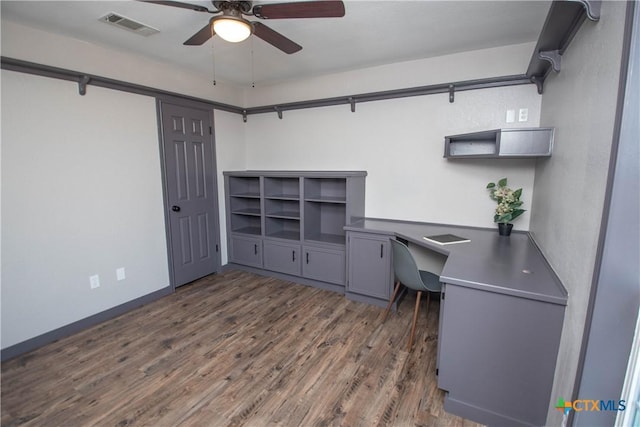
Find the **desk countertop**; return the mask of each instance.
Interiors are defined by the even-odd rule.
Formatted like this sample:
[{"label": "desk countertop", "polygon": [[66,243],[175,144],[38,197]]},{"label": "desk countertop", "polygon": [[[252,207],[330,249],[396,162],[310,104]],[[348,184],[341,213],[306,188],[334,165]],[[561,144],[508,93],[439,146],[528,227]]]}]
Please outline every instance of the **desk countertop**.
[{"label": "desk countertop", "polygon": [[[440,280],[446,283],[563,305],[567,304],[568,293],[527,232],[512,232],[511,237],[500,237],[496,229],[492,229],[380,219],[363,218],[345,226],[346,231],[373,232],[400,237],[416,245],[438,252],[447,256]],[[454,234],[472,241],[441,246],[427,241],[422,237],[440,234]]]}]

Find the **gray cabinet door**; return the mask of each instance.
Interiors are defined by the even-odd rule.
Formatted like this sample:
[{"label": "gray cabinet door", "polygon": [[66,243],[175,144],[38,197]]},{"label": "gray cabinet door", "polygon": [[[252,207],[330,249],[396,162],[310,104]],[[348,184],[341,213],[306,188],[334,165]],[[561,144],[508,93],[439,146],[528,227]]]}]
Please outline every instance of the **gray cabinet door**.
[{"label": "gray cabinet door", "polygon": [[230,258],[231,262],[255,267],[262,268],[262,240],[259,238],[253,238],[241,236],[232,236],[230,240],[231,242]]},{"label": "gray cabinet door", "polygon": [[270,270],[283,273],[295,275],[300,275],[301,270],[300,255],[301,249],[300,245],[292,244],[284,242],[265,240],[264,243],[264,268]]},{"label": "gray cabinet door", "polygon": [[338,250],[316,247],[305,246],[303,252],[304,257],[302,261],[302,269],[304,277],[341,285],[345,284],[345,252],[342,250]]},{"label": "gray cabinet door", "polygon": [[348,272],[348,291],[389,301],[392,286],[390,249],[389,236],[366,233],[357,233],[349,232],[348,237],[348,257],[349,261]]}]

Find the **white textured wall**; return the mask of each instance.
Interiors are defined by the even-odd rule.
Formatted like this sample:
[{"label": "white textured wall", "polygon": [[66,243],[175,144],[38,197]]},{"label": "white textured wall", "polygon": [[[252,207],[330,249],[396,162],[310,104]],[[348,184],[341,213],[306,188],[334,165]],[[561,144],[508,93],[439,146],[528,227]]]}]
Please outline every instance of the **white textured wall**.
[{"label": "white textured wall", "polygon": [[[2,348],[9,346],[97,313],[168,285],[164,224],[156,223],[163,213],[155,99],[89,86],[85,97],[79,96],[77,83],[2,71],[2,204]],[[7,22],[2,22],[2,55],[9,57],[98,75],[225,103],[242,104],[242,94],[237,88],[220,86],[211,87],[207,76],[198,76],[172,66],[65,37]],[[62,230],[68,231],[87,251],[86,258],[77,258],[73,267],[48,262],[34,277],[24,268],[24,260],[16,255],[9,239],[21,239],[14,227],[14,221],[34,221],[33,217],[10,213],[23,203],[7,205],[9,198],[23,197],[38,189],[30,181],[5,179],[33,168],[29,150],[16,153],[13,149],[36,150],[42,143],[46,149],[52,149],[57,148],[71,153],[68,161],[74,165],[47,165],[32,178],[47,184],[53,183],[61,189],[85,185],[76,193],[47,199],[38,212],[40,216],[51,213],[61,217],[69,207],[68,197],[73,197],[71,208],[76,208],[87,198],[89,206],[104,206],[126,200],[146,217],[141,230],[130,225],[125,231],[94,229],[57,228],[55,222],[38,223],[37,238],[49,242],[64,242]],[[244,168],[245,149],[241,116],[215,111],[215,125],[219,190],[222,198],[222,170]],[[125,283],[139,283],[126,287],[106,285],[86,295],[89,274],[98,273],[110,283],[116,267],[127,267],[127,277],[134,273],[134,264],[145,276],[140,283],[134,276]],[[119,159],[125,155],[123,143],[137,150],[147,163],[140,169],[135,169],[126,161],[126,175]],[[90,170],[104,160],[114,167],[99,175],[101,185],[92,185]],[[148,253],[149,259],[141,260],[131,258],[118,246],[125,243],[139,252],[138,256]],[[223,261],[226,262],[224,227],[224,205],[220,204]],[[147,245],[164,248],[160,259],[154,251],[148,252]],[[45,276],[46,280],[26,286],[21,283]],[[144,200],[132,202],[136,192],[142,192]],[[69,310],[69,301],[83,301]],[[41,314],[25,319],[34,310]],[[83,172],[79,177],[66,170]],[[104,264],[97,265],[98,253]],[[38,203],[38,197],[34,197],[29,203]]]},{"label": "white textured wall", "polygon": [[[86,97],[79,96],[74,83],[2,70],[2,240],[2,349],[163,288],[169,286],[160,167],[154,99],[95,87]],[[89,275],[100,275],[101,288],[90,290]],[[126,268],[126,281],[116,281],[116,268]]]},{"label": "white textured wall", "polygon": [[[545,92],[542,98],[541,125],[556,127],[554,154],[550,159],[537,161],[533,202],[535,207],[531,219],[531,230],[551,264],[569,292],[552,400],[557,401],[558,397],[570,399],[575,379],[593,273],[604,202],[617,98],[626,2],[603,2],[601,18],[598,23],[586,21],[563,56],[561,73],[550,75],[545,84]],[[550,405],[548,425],[560,425],[561,414]],[[605,396],[583,396],[582,398],[616,398]]]},{"label": "white textured wall", "polygon": [[[212,86],[210,76],[196,74],[171,64],[164,63],[140,56],[118,51],[107,47],[25,26],[12,22],[2,21],[1,34],[2,56],[88,73],[200,98],[236,105],[242,104],[242,92],[235,87],[222,85]],[[89,85],[87,91],[93,88]]]},{"label": "white textured wall", "polygon": [[[369,173],[366,184],[366,216],[493,227],[494,202],[489,199],[485,184],[506,176],[514,186],[523,187],[525,207],[530,210],[533,191],[535,160],[447,160],[443,158],[444,136],[455,134],[506,127],[538,126],[540,99],[534,85],[526,85],[455,93],[455,103],[449,103],[447,94],[442,94],[356,104],[356,113],[351,113],[348,105],[285,112],[282,121],[274,114],[250,115],[246,127],[247,167],[251,169],[312,169],[365,170]],[[247,92],[249,105],[262,105],[278,102],[342,95],[504,75],[523,73],[533,46],[526,44],[446,56],[432,59],[331,75]],[[529,122],[506,124],[506,109],[529,108]],[[515,222],[515,228],[527,230],[529,226],[529,211]]]},{"label": "white textured wall", "polygon": [[222,172],[228,170],[242,170],[246,169],[246,145],[244,141],[244,124],[240,115],[221,111],[214,111],[217,167],[218,177],[217,175],[219,202],[220,230],[222,265],[226,264],[228,260],[227,235],[225,203],[224,176]]}]

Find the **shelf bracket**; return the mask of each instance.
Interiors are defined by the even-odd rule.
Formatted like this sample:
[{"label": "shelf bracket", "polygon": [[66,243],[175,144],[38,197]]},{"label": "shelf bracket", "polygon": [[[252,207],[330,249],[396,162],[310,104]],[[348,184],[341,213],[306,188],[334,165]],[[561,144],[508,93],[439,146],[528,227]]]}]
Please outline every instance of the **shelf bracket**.
[{"label": "shelf bracket", "polygon": [[244,109],[242,111],[242,118],[244,123],[248,122],[247,121],[247,111],[248,110]]},{"label": "shelf bracket", "polygon": [[86,87],[87,85],[90,81],[91,80],[89,76],[85,75],[83,75],[80,79],[78,83],[79,87],[79,94],[83,97],[86,93]]},{"label": "shelf bracket", "polygon": [[279,107],[275,106],[274,109],[275,110],[277,114],[279,119],[282,119],[283,118],[283,114],[281,110],[280,111]]},{"label": "shelf bracket", "polygon": [[348,100],[350,104],[351,108],[351,112],[355,112],[356,110],[356,103],[354,98],[353,97],[349,97]]},{"label": "shelf bracket", "polygon": [[600,17],[601,5],[601,0],[572,0],[579,2],[584,6],[586,14],[589,20],[594,21],[599,21]]},{"label": "shelf bracket", "polygon": [[539,51],[538,55],[540,59],[545,60],[551,63],[552,67],[555,72],[560,72],[561,68],[561,56],[558,50],[553,50],[549,51]]},{"label": "shelf bracket", "polygon": [[452,103],[454,102],[455,86],[452,84],[450,84],[449,87],[449,102]]},{"label": "shelf bracket", "polygon": [[537,88],[538,94],[542,95],[543,93],[543,88],[544,80],[543,78],[539,78],[535,76],[532,76],[530,80],[531,80],[531,82],[535,84]]}]

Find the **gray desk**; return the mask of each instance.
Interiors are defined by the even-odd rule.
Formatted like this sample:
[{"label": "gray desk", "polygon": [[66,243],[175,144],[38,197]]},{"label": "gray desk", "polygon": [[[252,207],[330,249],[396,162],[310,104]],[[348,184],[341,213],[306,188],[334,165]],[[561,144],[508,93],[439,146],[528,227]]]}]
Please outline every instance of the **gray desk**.
[{"label": "gray desk", "polygon": [[[551,402],[551,392],[567,297],[567,292],[527,233],[514,232],[510,237],[499,237],[497,230],[366,218],[347,225],[348,245],[372,235],[380,245],[380,259],[384,253],[384,240],[398,237],[416,245],[447,256],[441,275],[443,289],[440,311],[437,370],[439,387],[447,392],[444,410],[487,425],[544,425]],[[443,246],[424,241],[423,236],[448,233],[467,238],[470,242]],[[355,250],[348,248],[350,270],[363,260]],[[385,277],[385,288],[390,288],[390,282]],[[351,286],[349,282],[346,290],[349,297]],[[376,299],[385,299],[379,291]],[[349,271],[350,282],[355,276]],[[392,262],[388,256],[384,262]]]}]

